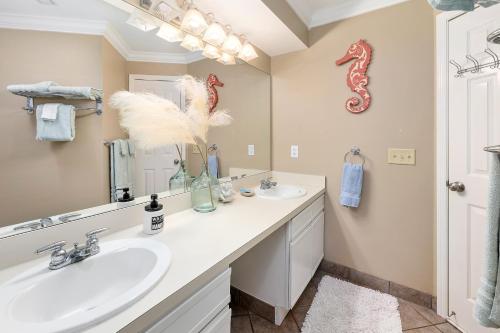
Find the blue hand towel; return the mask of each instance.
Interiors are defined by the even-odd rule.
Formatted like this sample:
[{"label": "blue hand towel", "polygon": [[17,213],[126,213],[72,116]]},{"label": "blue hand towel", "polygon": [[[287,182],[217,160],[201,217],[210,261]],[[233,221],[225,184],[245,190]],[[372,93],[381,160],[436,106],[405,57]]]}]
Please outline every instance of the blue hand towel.
[{"label": "blue hand towel", "polygon": [[38,105],[36,111],[36,139],[40,141],[73,141],[75,134],[75,108],[71,105],[59,104],[57,112],[57,118],[54,120],[47,120],[42,118],[43,110],[43,105]]},{"label": "blue hand towel", "polygon": [[474,304],[474,317],[482,326],[496,328],[500,328],[500,286],[499,257],[499,245],[500,209],[500,155],[496,154],[491,154],[489,178],[489,188],[487,216],[487,225],[484,256],[484,265],[479,287],[476,296],[476,301]]},{"label": "blue hand towel", "polygon": [[211,154],[213,155],[208,155],[208,167],[210,175],[216,178],[218,178],[218,160],[217,155],[215,155]]},{"label": "blue hand towel", "polygon": [[466,11],[470,11],[474,10],[475,3],[484,7],[489,7],[496,4],[500,3],[500,0],[428,0],[429,4],[434,8],[439,10],[448,11],[459,10]]},{"label": "blue hand towel", "polygon": [[362,189],[363,175],[363,166],[359,164],[344,163],[343,170],[341,185],[340,204],[347,207],[352,207],[356,208],[359,206]]}]

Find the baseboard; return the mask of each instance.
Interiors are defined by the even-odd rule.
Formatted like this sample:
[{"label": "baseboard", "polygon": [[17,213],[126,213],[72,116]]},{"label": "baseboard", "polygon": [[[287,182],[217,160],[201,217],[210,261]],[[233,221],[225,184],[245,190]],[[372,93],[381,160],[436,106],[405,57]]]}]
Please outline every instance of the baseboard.
[{"label": "baseboard", "polygon": [[355,284],[386,293],[411,302],[420,305],[430,308],[436,311],[436,297],[424,292],[384,279],[359,271],[355,269],[325,260],[322,260],[319,269],[335,277]]}]

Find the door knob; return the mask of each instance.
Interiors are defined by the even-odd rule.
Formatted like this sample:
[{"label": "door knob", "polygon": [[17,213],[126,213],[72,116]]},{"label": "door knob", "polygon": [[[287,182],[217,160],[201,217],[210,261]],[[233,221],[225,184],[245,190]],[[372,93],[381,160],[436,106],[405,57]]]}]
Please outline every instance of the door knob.
[{"label": "door knob", "polygon": [[175,159],[174,161],[174,165],[178,165],[180,161],[178,160],[180,159]]},{"label": "door knob", "polygon": [[460,192],[464,192],[465,190],[465,185],[461,182],[457,181],[455,182],[451,182],[453,183],[447,182],[447,187],[448,187],[450,191]]}]

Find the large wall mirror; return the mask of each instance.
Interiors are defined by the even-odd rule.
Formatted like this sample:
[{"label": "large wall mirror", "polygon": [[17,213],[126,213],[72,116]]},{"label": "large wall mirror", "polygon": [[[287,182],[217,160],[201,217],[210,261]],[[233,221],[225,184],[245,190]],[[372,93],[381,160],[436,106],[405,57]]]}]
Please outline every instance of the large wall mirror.
[{"label": "large wall mirror", "polygon": [[[147,151],[138,149],[120,125],[119,112],[109,106],[109,97],[116,91],[151,92],[173,101],[182,108],[185,103],[184,93],[176,82],[185,73],[209,82],[207,87],[216,91],[218,96],[217,108],[227,108],[234,119],[229,126],[209,129],[207,144],[211,161],[215,160],[217,175],[223,182],[270,170],[271,79],[268,74],[240,60],[233,65],[225,65],[202,56],[200,52],[188,51],[177,43],[170,43],[156,36],[159,27],[144,32],[128,23],[134,15],[150,15],[155,12],[156,0],[148,10],[135,6],[133,1],[78,0],[68,1],[28,1],[5,1],[0,3],[0,14],[10,18],[4,26],[0,25],[0,132],[3,136],[0,145],[0,211],[0,238],[36,230],[100,213],[146,202],[150,194],[157,193],[162,197],[189,191],[189,186],[172,188],[171,180],[182,167],[194,178],[200,173],[201,153],[191,145],[171,145]],[[136,199],[131,202],[118,202],[123,196],[125,186]],[[163,1],[182,14],[182,1]],[[77,99],[62,98],[61,90],[66,89],[66,98],[79,94]],[[152,22],[161,24],[157,14]]]}]

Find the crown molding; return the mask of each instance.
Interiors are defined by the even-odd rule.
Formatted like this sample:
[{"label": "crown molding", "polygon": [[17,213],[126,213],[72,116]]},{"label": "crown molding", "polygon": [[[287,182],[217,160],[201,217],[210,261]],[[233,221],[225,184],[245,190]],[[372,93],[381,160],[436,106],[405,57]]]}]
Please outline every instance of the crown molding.
[{"label": "crown molding", "polygon": [[105,21],[91,20],[72,19],[57,17],[43,16],[23,15],[7,13],[0,13],[0,28],[24,30],[47,31],[53,32],[72,33],[96,35],[100,35],[104,33],[107,25]]},{"label": "crown molding", "polygon": [[360,0],[358,1],[353,1],[347,2],[337,5],[333,5],[323,9],[313,14],[310,21],[309,28],[315,27],[363,14],[368,12],[387,7],[407,1],[408,0]]},{"label": "crown molding", "polygon": [[10,29],[43,31],[69,33],[91,35],[100,35],[107,39],[114,48],[128,61],[137,61],[167,63],[182,64],[187,64],[204,58],[201,54],[195,53],[187,53],[183,54],[177,53],[155,52],[146,52],[133,50],[120,34],[106,21],[92,20],[70,19],[58,17],[24,15],[5,13],[0,13],[0,28]]}]

